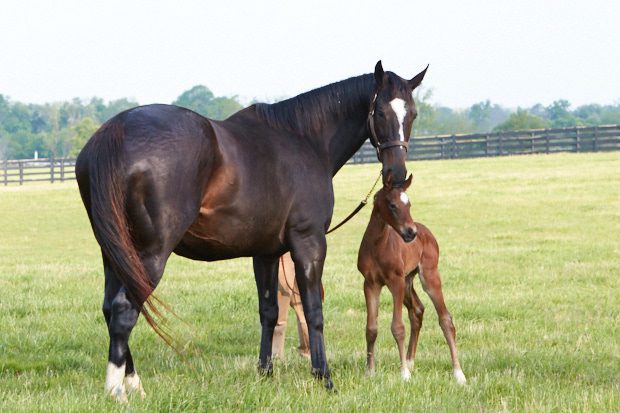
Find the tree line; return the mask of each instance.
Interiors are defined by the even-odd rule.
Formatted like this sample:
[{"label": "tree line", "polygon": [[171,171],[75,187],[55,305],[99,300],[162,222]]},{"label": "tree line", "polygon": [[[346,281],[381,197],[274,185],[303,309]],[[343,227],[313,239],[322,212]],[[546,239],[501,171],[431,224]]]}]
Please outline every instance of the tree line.
[{"label": "tree line", "polygon": [[[102,99],[95,97],[87,101],[75,98],[71,101],[41,104],[28,104],[12,101],[0,93],[0,159],[25,159],[34,157],[35,153],[40,157],[75,157],[85,143],[101,124],[114,115],[124,110],[139,105],[135,100],[123,98],[106,102]],[[538,104],[531,107],[512,110],[486,100],[462,110],[454,109],[431,103],[432,91],[426,90],[415,96],[419,115],[414,125],[413,135],[417,136],[529,129],[620,124],[620,104],[610,105],[588,104],[573,109],[567,100],[558,100],[547,106]],[[224,119],[244,107],[237,97],[215,96],[207,86],[197,85],[182,93],[173,103],[193,110],[212,119]]]},{"label": "tree line", "polygon": [[432,91],[428,91],[417,94],[416,103],[419,115],[414,124],[413,136],[479,133],[515,130],[575,127],[620,124],[620,103],[612,105],[590,104],[579,106],[572,110],[569,101],[560,99],[547,106],[539,104],[526,108],[509,109],[493,103],[488,100],[477,103],[463,110],[457,110],[430,103]]}]

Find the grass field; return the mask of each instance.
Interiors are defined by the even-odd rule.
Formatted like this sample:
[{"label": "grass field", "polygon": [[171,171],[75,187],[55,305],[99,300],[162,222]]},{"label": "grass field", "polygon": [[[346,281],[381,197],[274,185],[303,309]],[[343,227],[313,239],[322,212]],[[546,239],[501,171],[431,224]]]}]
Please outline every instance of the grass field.
[{"label": "grass field", "polygon": [[[0,412],[37,411],[299,411],[560,412],[620,412],[620,153],[565,154],[413,163],[414,183],[410,191],[415,219],[427,224],[437,236],[442,252],[440,260],[446,301],[455,319],[460,359],[469,384],[462,388],[452,381],[449,354],[428,296],[420,295],[427,308],[415,369],[410,382],[400,381],[397,352],[390,330],[391,304],[387,290],[382,296],[377,347],[377,375],[365,377],[365,311],[361,276],[356,269],[357,250],[370,213],[370,207],[328,238],[329,248],[324,276],[326,349],[337,393],[329,393],[310,376],[308,363],[294,353],[297,342],[292,312],[286,348],[287,360],[276,362],[273,378],[260,377],[256,371],[259,337],[256,291],[249,258],[206,264],[172,256],[158,292],[183,320],[171,319],[169,324],[185,347],[183,358],[170,349],[140,320],[131,338],[133,352],[148,398],[131,397],[129,406],[119,406],[103,394],[108,338],[101,310],[103,283],[101,258],[74,184],[50,184],[0,188]],[[334,222],[345,216],[368,191],[378,172],[378,165],[346,166],[335,179],[337,201]]]}]

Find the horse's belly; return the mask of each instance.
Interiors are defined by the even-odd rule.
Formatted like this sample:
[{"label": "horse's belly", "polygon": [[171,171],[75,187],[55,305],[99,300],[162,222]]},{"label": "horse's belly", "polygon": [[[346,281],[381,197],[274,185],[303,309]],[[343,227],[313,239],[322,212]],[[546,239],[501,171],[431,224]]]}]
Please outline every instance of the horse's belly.
[{"label": "horse's belly", "polygon": [[190,226],[174,251],[179,255],[192,259],[208,261],[214,261],[239,257],[281,253],[283,249],[283,232],[281,226],[267,225],[260,225],[254,216],[243,220],[239,219],[234,215],[224,214],[209,214],[201,213],[194,223]]},{"label": "horse's belly", "polygon": [[219,240],[202,238],[188,232],[184,236],[180,243],[176,247],[173,251],[177,254],[184,257],[196,260],[207,261],[214,261],[252,255],[250,254],[244,254],[241,248],[222,244]]}]

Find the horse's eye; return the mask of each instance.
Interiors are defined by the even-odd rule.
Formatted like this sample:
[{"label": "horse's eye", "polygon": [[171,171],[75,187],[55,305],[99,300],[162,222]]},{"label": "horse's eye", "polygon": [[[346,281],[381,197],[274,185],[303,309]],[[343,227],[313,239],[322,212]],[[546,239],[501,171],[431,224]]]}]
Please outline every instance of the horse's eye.
[{"label": "horse's eye", "polygon": [[397,207],[395,203],[390,202],[389,205],[390,210],[395,211],[397,210]]},{"label": "horse's eye", "polygon": [[380,111],[377,111],[377,116],[380,118],[384,119],[385,117],[385,116],[384,112]]}]

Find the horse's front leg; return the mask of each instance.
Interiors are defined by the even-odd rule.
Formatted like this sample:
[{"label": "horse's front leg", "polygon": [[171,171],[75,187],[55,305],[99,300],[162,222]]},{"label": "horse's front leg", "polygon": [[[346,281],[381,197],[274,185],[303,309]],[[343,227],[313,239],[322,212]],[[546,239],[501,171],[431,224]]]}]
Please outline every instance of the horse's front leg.
[{"label": "horse's front leg", "polygon": [[262,256],[253,258],[253,263],[258,295],[259,309],[259,313],[261,325],[261,338],[258,369],[261,373],[269,375],[273,372],[272,357],[272,345],[273,335],[278,316],[277,290],[278,262],[278,257]]},{"label": "horse's front leg", "polygon": [[298,233],[291,236],[292,256],[295,266],[296,279],[300,293],[309,333],[312,372],[315,377],[325,379],[325,387],[330,390],[334,387],[328,366],[325,352],[323,330],[324,324],[322,310],[321,280],[326,253],[326,241],[323,231],[312,235]]}]

